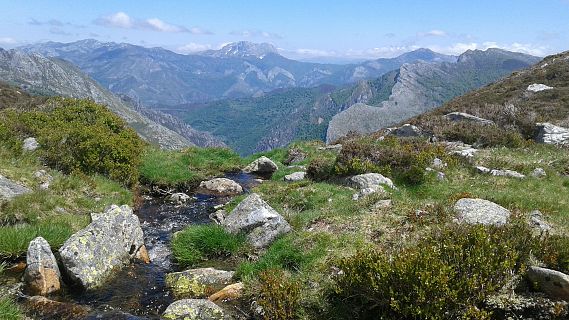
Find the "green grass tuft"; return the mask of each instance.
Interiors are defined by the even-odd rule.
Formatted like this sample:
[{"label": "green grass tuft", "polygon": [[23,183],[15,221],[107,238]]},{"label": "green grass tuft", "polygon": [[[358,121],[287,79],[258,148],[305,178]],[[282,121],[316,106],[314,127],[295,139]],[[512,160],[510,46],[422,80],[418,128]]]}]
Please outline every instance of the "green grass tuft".
[{"label": "green grass tuft", "polygon": [[7,320],[18,320],[23,319],[23,315],[20,309],[13,301],[7,297],[0,297],[0,319]]}]

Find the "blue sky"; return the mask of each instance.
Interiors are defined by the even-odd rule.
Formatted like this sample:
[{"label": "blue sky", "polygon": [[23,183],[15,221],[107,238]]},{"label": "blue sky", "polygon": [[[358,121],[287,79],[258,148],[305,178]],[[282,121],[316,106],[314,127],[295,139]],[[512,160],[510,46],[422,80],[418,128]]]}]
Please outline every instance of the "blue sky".
[{"label": "blue sky", "polygon": [[427,47],[442,53],[458,54],[468,49],[481,49],[497,47],[539,55],[569,50],[569,0],[504,0],[450,1],[433,0],[373,1],[369,0],[337,1],[324,0],[252,1],[237,0],[181,1],[40,0],[11,1],[0,0],[2,11],[0,15],[0,47],[9,48],[25,44],[44,41],[68,42],[89,38],[105,41],[124,42],[146,46],[160,46],[182,53],[189,53],[206,49],[215,49],[227,43],[242,40],[273,43],[285,55],[293,58],[306,59],[321,57],[344,59],[356,59],[389,57],[421,47]]}]

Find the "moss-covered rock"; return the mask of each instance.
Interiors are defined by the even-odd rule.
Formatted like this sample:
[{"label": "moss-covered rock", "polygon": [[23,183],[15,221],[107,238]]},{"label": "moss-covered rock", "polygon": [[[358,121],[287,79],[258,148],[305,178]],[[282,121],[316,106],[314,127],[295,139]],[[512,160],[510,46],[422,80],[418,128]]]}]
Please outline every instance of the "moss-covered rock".
[{"label": "moss-covered rock", "polygon": [[206,297],[222,289],[226,286],[232,283],[234,272],[230,271],[217,270],[212,268],[200,268],[198,269],[193,269],[180,272],[171,273],[166,275],[166,285],[174,294],[178,298],[199,298]]}]

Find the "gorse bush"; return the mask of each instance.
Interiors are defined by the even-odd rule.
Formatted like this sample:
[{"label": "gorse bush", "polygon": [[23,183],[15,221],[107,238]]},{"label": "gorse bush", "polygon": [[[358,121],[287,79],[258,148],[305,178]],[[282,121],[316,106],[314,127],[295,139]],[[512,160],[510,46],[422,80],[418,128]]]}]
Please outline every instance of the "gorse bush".
[{"label": "gorse bush", "polygon": [[500,289],[519,271],[524,268],[524,264],[528,259],[534,243],[527,226],[520,223],[508,227],[460,226],[450,226],[434,232],[422,240],[415,246],[389,253],[376,250],[367,250],[340,261],[338,267],[344,272],[336,278],[334,293],[330,297],[335,310],[341,317],[365,319],[457,319],[471,314],[482,315],[475,311],[488,295]]},{"label": "gorse bush", "polygon": [[255,300],[262,311],[262,318],[266,320],[286,320],[297,319],[300,307],[301,295],[301,286],[299,282],[293,279],[283,271],[271,269],[260,273],[258,283],[254,288],[255,292],[253,295]]},{"label": "gorse bush", "polygon": [[40,155],[49,166],[67,173],[76,172],[87,174],[101,174],[126,185],[134,185],[138,180],[138,168],[140,161],[140,154],[144,144],[133,129],[127,127],[125,122],[106,108],[91,101],[59,98],[54,98],[48,101],[47,106],[34,111],[22,112],[12,109],[7,109],[0,113],[0,136],[9,131],[10,136],[22,139],[29,136],[35,137],[41,145]]},{"label": "gorse bush", "polygon": [[224,230],[221,226],[215,225],[195,225],[188,227],[182,231],[176,234],[172,240],[171,245],[172,251],[176,261],[183,267],[192,266],[206,259],[218,257],[228,256],[235,253],[245,245],[245,237],[242,235],[237,235],[231,234]]}]

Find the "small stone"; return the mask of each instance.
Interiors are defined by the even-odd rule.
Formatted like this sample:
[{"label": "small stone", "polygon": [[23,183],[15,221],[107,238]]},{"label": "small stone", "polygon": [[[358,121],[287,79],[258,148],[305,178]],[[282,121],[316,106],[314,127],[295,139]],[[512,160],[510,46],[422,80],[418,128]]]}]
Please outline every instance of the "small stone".
[{"label": "small stone", "polygon": [[547,176],[547,175],[546,171],[542,168],[537,168],[532,172],[531,176],[537,178],[542,178]]},{"label": "small stone", "polygon": [[34,151],[39,148],[39,144],[35,138],[31,137],[24,139],[23,148],[22,146],[23,151],[28,152]]},{"label": "small stone", "polygon": [[205,299],[183,299],[175,302],[168,306],[162,315],[164,319],[171,320],[223,320],[225,317],[224,311],[214,303]]},{"label": "small stone", "polygon": [[296,182],[304,180],[306,175],[306,172],[294,172],[294,173],[287,175],[284,177],[284,181],[291,182]]},{"label": "small stone", "polygon": [[433,161],[432,166],[434,169],[441,170],[448,166],[447,165],[447,164],[442,161],[441,159],[437,158],[436,157]]}]

